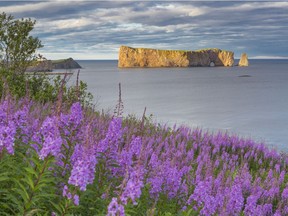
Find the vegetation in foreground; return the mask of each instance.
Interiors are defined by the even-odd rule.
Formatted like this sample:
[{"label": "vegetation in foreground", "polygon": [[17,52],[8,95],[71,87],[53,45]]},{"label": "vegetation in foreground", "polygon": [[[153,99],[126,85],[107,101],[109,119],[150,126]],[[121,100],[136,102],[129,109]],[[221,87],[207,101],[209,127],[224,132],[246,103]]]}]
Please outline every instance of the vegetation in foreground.
[{"label": "vegetation in foreground", "polygon": [[89,109],[84,109],[78,101],[70,107],[53,103],[39,104],[26,97],[17,101],[7,97],[0,102],[0,197],[1,215],[288,215],[288,178],[287,169],[288,157],[253,141],[221,133],[212,134],[183,127],[173,129],[153,124],[144,117],[141,121],[131,117],[125,118],[100,114]]}]

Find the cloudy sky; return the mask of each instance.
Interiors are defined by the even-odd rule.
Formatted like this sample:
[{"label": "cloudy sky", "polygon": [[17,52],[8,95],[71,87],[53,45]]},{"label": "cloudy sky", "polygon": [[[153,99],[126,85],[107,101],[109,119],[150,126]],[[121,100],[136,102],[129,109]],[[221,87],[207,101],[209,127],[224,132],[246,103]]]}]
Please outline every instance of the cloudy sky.
[{"label": "cloudy sky", "polygon": [[163,49],[193,50],[210,47],[215,47],[234,51],[236,59],[243,52],[247,52],[249,57],[260,58],[288,58],[288,1],[168,1],[65,1],[61,0],[45,1],[25,1],[0,1],[0,12],[5,12],[11,14],[16,18],[28,17],[38,20],[32,35],[39,37],[45,47],[38,51],[49,59],[72,57],[76,59],[117,59],[119,46],[124,45],[135,47],[145,47]]}]

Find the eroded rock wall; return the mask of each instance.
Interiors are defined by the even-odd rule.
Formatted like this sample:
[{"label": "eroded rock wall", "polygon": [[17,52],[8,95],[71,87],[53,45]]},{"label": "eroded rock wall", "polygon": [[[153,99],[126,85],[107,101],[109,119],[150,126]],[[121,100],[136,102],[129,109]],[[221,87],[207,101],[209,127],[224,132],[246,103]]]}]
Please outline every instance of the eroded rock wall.
[{"label": "eroded rock wall", "polygon": [[214,48],[210,49],[194,51],[170,50],[162,50],[142,48],[134,48],[125,46],[121,46],[119,52],[118,67],[122,68],[123,67],[182,67],[205,66],[210,66],[213,61],[215,66],[234,66],[234,53],[230,51],[226,51]]}]

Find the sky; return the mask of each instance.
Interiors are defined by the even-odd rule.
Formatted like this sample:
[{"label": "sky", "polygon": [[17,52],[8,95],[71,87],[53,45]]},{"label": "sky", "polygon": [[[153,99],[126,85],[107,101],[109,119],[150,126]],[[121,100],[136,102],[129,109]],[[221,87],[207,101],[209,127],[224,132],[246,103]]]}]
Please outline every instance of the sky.
[{"label": "sky", "polygon": [[11,14],[16,18],[31,18],[37,20],[32,35],[39,38],[44,46],[38,52],[42,54],[49,59],[55,59],[71,57],[75,59],[117,59],[120,45],[161,49],[186,50],[195,50],[205,48],[217,48],[234,51],[235,58],[239,58],[242,52],[246,52],[249,58],[288,58],[288,1],[193,1],[82,1],[65,1],[61,0],[43,1],[25,1],[0,1],[0,12]]}]

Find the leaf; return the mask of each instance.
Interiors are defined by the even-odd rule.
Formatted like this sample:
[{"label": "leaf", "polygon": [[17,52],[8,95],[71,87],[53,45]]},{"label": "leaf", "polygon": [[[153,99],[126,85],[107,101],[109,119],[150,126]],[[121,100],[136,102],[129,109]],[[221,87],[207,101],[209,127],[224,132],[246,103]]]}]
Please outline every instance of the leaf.
[{"label": "leaf", "polygon": [[41,211],[43,210],[39,209],[32,209],[32,210],[25,214],[25,216],[32,216]]},{"label": "leaf", "polygon": [[16,209],[6,203],[0,202],[1,210],[1,216],[3,214],[8,215],[12,215],[10,214],[6,213],[5,214],[4,209],[7,209],[11,212],[13,212],[13,214],[16,214],[15,210]]},{"label": "leaf", "polygon": [[49,200],[49,198],[55,198],[57,195],[50,193],[40,193],[35,195],[34,194],[33,201],[34,199],[47,198],[45,199],[46,201]]},{"label": "leaf", "polygon": [[60,213],[64,212],[65,211],[65,207],[63,205],[62,206],[60,202],[58,205],[51,201],[50,202],[56,210]]},{"label": "leaf", "polygon": [[[10,179],[7,174],[8,173],[4,173],[0,175],[0,182],[1,182],[5,181],[10,180]],[[5,174],[6,174],[6,175],[5,176]]]},{"label": "leaf", "polygon": [[31,202],[29,202],[25,204],[25,209],[29,209],[32,205],[34,203]]},{"label": "leaf", "polygon": [[[16,191],[20,194],[24,201],[25,202],[27,202],[29,199],[29,195],[24,185],[20,183],[21,182],[16,179],[13,179],[13,182],[17,183],[15,184],[19,186],[19,188],[13,188],[12,190]],[[21,179],[22,181],[24,180],[22,179]]]},{"label": "leaf", "polygon": [[22,179],[22,181],[29,185],[32,190],[34,190],[34,183],[30,177],[29,177]]},{"label": "leaf", "polygon": [[23,211],[23,207],[22,209],[23,203],[11,193],[9,194],[7,194],[5,200],[7,199],[9,202],[10,203],[16,204],[13,206],[14,208],[14,210]]},{"label": "leaf", "polygon": [[16,188],[12,189],[12,190],[22,197],[22,198],[24,202],[24,203],[28,202],[29,198],[29,196],[27,192],[27,191],[22,189],[22,190],[19,188]]},{"label": "leaf", "polygon": [[24,169],[29,173],[36,176],[37,178],[38,174],[32,167],[25,167]]},{"label": "leaf", "polygon": [[55,179],[51,178],[47,179],[49,178],[44,179],[46,178],[44,178],[40,180],[34,189],[35,192],[40,190],[45,187],[50,186],[48,187],[53,187],[54,182],[52,181]]}]

